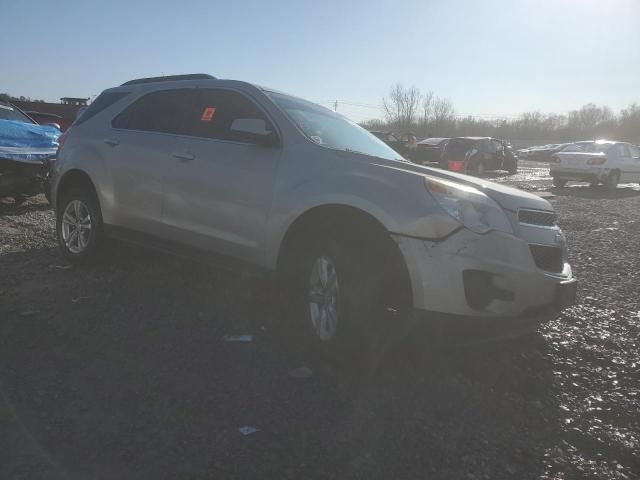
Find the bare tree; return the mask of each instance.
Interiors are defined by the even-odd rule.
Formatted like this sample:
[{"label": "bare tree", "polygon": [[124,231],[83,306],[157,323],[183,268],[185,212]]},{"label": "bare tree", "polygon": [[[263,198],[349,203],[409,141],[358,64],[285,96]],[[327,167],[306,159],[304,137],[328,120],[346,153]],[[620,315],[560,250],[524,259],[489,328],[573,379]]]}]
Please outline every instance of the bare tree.
[{"label": "bare tree", "polygon": [[426,134],[427,126],[428,124],[433,112],[434,93],[432,91],[428,91],[427,93],[423,95],[422,100],[422,126]]},{"label": "bare tree", "polygon": [[633,142],[636,142],[640,144],[640,104],[634,103],[627,108],[622,110],[620,114],[619,131],[622,139]]},{"label": "bare tree", "polygon": [[390,91],[388,97],[382,98],[382,105],[383,111],[388,123],[397,128],[406,129],[410,129],[414,123],[417,115],[422,96],[418,88],[413,86],[408,88],[404,87],[402,84],[398,83]]},{"label": "bare tree", "polygon": [[454,126],[455,120],[455,110],[450,99],[437,97],[433,102],[433,125],[434,129],[438,135],[444,134],[446,130],[450,129]]}]

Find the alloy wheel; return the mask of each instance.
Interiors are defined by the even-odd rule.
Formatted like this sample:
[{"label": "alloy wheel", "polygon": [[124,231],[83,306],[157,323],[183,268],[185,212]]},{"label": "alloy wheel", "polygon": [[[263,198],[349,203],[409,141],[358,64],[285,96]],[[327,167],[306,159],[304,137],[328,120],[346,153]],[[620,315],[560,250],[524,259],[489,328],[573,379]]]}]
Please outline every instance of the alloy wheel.
[{"label": "alloy wheel", "polygon": [[62,238],[66,247],[71,253],[78,254],[82,253],[87,249],[90,240],[92,225],[92,218],[89,208],[81,201],[76,199],[68,203],[63,213],[61,230]]}]

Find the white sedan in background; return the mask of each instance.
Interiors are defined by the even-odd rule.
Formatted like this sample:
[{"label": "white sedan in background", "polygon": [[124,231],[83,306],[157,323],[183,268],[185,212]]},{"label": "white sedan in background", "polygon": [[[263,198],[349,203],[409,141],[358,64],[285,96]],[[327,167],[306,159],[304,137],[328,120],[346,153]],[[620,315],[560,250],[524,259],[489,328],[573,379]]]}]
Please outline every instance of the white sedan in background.
[{"label": "white sedan in background", "polygon": [[599,140],[585,146],[582,151],[564,151],[554,154],[550,169],[550,174],[553,178],[553,184],[557,187],[564,187],[568,181],[589,182],[593,187],[601,183],[610,188],[615,188],[619,183],[640,182],[640,148],[629,143]]}]

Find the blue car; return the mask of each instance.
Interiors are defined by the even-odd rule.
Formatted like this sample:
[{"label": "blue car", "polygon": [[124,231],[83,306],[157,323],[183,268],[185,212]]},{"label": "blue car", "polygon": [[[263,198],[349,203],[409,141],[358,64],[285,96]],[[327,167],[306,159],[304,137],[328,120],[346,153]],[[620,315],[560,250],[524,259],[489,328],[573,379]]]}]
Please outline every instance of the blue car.
[{"label": "blue car", "polygon": [[55,158],[61,131],[53,125],[39,125],[17,107],[6,101],[0,100],[0,198],[7,197],[13,197],[16,204],[22,203],[26,197],[44,193],[49,197],[48,176],[51,163]]}]

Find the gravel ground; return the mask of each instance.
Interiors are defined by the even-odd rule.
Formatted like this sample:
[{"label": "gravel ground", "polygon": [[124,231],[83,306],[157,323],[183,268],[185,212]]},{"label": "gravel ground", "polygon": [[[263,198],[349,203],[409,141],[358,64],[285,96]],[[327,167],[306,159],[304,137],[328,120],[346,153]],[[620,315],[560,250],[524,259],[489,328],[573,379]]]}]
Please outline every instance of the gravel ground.
[{"label": "gravel ground", "polygon": [[[570,245],[571,262],[580,281],[579,304],[545,327],[532,340],[450,349],[436,353],[425,351],[418,341],[388,355],[383,364],[363,375],[309,360],[303,351],[272,333],[279,316],[264,302],[264,284],[258,279],[122,245],[111,245],[98,266],[74,269],[65,264],[54,245],[52,213],[39,197],[17,210],[0,204],[0,479],[350,478],[511,479],[577,478],[640,479],[640,186],[626,185],[613,192],[580,186],[551,190],[548,171],[535,164],[524,164],[519,175],[495,178],[528,190],[549,191]],[[229,334],[253,334],[252,342],[227,342],[222,337]],[[244,436],[238,428],[252,426],[258,431]]]}]

